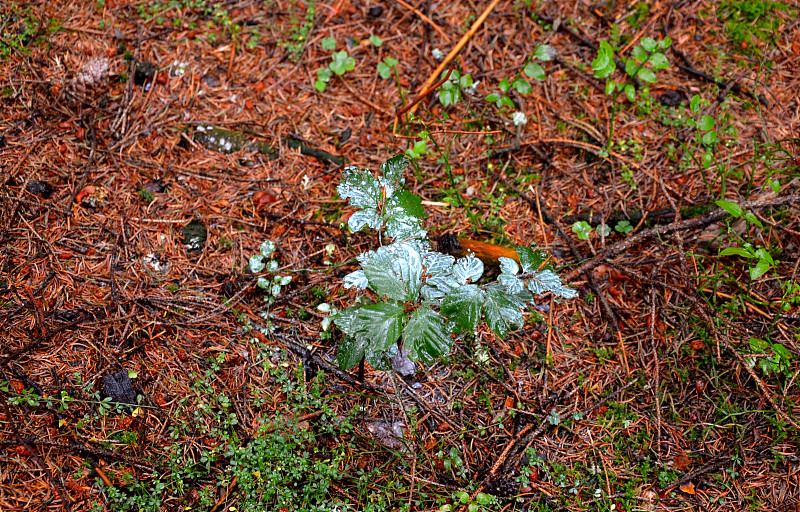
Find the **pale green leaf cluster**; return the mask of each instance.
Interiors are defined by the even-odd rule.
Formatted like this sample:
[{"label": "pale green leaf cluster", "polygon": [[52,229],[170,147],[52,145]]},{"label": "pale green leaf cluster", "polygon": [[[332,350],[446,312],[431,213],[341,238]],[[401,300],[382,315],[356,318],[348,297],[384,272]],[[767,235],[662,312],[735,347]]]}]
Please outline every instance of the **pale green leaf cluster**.
[{"label": "pale green leaf cluster", "polygon": [[499,336],[503,336],[511,329],[524,323],[522,310],[533,302],[534,296],[548,292],[567,300],[577,295],[575,291],[565,286],[551,269],[542,269],[546,260],[544,253],[525,247],[516,248],[522,265],[511,259],[501,258],[501,274],[496,282],[479,284],[484,272],[484,263],[472,254],[459,259],[432,250],[426,231],[422,229],[423,208],[419,197],[405,190],[403,172],[408,162],[403,156],[396,156],[382,165],[380,175],[376,178],[368,170],[351,167],[346,169],[338,190],[340,196],[358,209],[349,219],[348,226],[355,231],[368,227],[389,238],[393,242],[357,256],[361,269],[344,276],[344,287],[370,292],[370,297],[342,311],[330,310],[333,321],[345,334],[337,355],[340,368],[350,369],[364,359],[376,369],[388,369],[390,360],[402,347],[412,361],[430,362],[450,351],[454,336],[474,329],[483,320]]},{"label": "pale green leaf cluster", "polygon": [[272,258],[276,248],[274,242],[270,241],[264,241],[261,245],[258,253],[250,257],[249,262],[249,268],[255,275],[264,272],[272,275],[260,276],[257,279],[257,286],[265,290],[268,294],[265,298],[268,302],[279,295],[283,286],[288,285],[291,281],[291,276],[284,276],[274,275],[279,266],[278,261]]}]

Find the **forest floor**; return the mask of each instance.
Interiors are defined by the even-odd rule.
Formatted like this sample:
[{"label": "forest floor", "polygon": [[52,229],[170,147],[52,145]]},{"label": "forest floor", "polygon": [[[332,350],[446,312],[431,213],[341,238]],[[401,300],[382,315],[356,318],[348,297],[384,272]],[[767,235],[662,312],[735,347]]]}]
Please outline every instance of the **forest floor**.
[{"label": "forest floor", "polygon": [[[43,2],[1,2],[0,30],[0,510],[240,510],[311,511],[800,510],[800,284],[800,24],[796,5],[753,0],[714,2],[482,2],[384,1],[126,0]],[[358,268],[355,256],[380,244],[374,234],[349,232],[345,223],[354,210],[336,194],[345,164],[374,170],[398,152],[408,155],[407,187],[423,199],[431,238],[449,234],[505,247],[538,245],[579,297],[568,301],[543,295],[523,326],[500,339],[484,325],[456,339],[452,353],[405,376],[373,369],[340,371],[335,358],[342,333],[321,327],[327,305],[343,310],[357,298],[341,279]],[[265,241],[274,241],[279,268],[253,275],[247,263]],[[449,80],[396,122],[396,115],[444,72]],[[621,65],[598,78],[598,48],[612,48]],[[441,72],[436,69],[463,37],[466,43]],[[290,275],[274,290],[257,282]]]}]

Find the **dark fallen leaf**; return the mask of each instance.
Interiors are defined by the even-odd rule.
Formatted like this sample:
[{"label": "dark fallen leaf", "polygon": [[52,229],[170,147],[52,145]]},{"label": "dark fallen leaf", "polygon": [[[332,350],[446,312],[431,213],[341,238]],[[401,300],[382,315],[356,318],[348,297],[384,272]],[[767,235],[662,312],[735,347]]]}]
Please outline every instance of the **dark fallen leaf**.
[{"label": "dark fallen leaf", "polygon": [[53,187],[49,183],[45,181],[36,180],[28,183],[26,190],[31,193],[45,199],[49,198],[53,192]]},{"label": "dark fallen leaf", "polygon": [[184,243],[187,247],[189,252],[200,252],[202,250],[207,238],[207,229],[201,222],[195,219],[193,220],[183,228]]},{"label": "dark fallen leaf", "polygon": [[138,61],[135,66],[134,79],[134,84],[139,86],[143,86],[146,82],[151,81],[155,73],[156,69],[155,65],[147,61]]}]

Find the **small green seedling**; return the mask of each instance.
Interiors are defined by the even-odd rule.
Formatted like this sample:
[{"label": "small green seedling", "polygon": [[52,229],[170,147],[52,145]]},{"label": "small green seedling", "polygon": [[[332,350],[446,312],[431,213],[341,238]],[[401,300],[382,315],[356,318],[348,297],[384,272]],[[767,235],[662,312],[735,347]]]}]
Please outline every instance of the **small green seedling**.
[{"label": "small green seedling", "polygon": [[391,77],[393,72],[397,73],[396,72],[396,67],[399,63],[397,59],[390,57],[386,57],[382,62],[378,63],[377,68],[379,74],[382,78],[387,79]]},{"label": "small green seedling", "polygon": [[547,45],[538,45],[533,55],[522,68],[522,74],[518,73],[512,79],[504,78],[498,85],[500,93],[491,93],[485,98],[487,102],[495,104],[498,109],[517,109],[513,101],[509,96],[509,92],[513,89],[523,96],[532,93],[532,85],[525,77],[532,79],[541,81],[546,78],[545,72],[541,65],[534,61],[548,62],[552,60],[556,53],[554,49]]},{"label": "small green seedling", "polygon": [[[626,60],[625,65],[626,80],[620,84],[612,80],[607,80],[605,90],[606,94],[615,98],[623,91],[627,98],[632,102],[636,100],[636,90],[632,82],[634,77],[646,83],[651,84],[657,82],[656,71],[669,68],[669,64],[663,52],[671,45],[671,39],[667,37],[659,42],[649,37],[644,37],[639,45],[634,46],[632,56]],[[601,79],[608,78],[616,68],[613,49],[607,41],[601,41],[598,56],[592,63],[595,77]]]},{"label": "small green seedling", "polygon": [[[331,53],[331,61],[327,68],[321,68],[316,71],[317,78],[313,86],[320,92],[324,92],[328,83],[334,74],[341,77],[346,71],[352,71],[355,67],[355,59],[349,55],[346,50]],[[336,40],[330,37],[326,37],[320,42],[323,48],[330,51],[334,50],[336,46]]]},{"label": "small green seedling", "polygon": [[265,272],[273,275],[259,276],[257,280],[257,286],[267,291],[268,295],[263,299],[271,303],[280,294],[282,287],[287,285],[292,281],[292,276],[282,276],[274,275],[279,266],[278,261],[271,258],[277,248],[272,241],[266,241],[261,244],[259,252],[249,258],[249,268],[255,274]]},{"label": "small green seedling", "polygon": [[[470,74],[461,75],[460,71],[453,69],[449,77],[440,87],[438,93],[439,100],[444,107],[448,107],[455,104],[462,98],[462,90],[472,87],[474,83]],[[444,79],[448,72],[443,70],[441,78]]]}]

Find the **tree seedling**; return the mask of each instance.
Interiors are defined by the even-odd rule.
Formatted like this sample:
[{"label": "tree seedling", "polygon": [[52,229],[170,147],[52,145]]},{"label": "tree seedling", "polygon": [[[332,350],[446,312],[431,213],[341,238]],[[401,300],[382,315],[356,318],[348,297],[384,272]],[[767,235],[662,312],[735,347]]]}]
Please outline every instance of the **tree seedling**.
[{"label": "tree seedling", "polygon": [[389,361],[401,351],[412,361],[431,362],[451,351],[454,337],[473,331],[481,320],[499,337],[503,337],[512,327],[524,325],[522,310],[533,303],[535,296],[549,292],[560,298],[568,299],[576,297],[577,293],[563,284],[557,274],[546,266],[549,259],[543,252],[522,246],[516,248],[521,264],[509,258],[499,257],[501,273],[495,282],[481,283],[484,267],[482,261],[471,254],[459,259],[434,251],[422,223],[424,212],[420,197],[404,189],[404,172],[408,162],[404,156],[398,155],[383,163],[377,179],[369,170],[352,167],[347,168],[337,189],[340,196],[358,210],[349,218],[348,225],[353,232],[367,228],[377,231],[379,243],[390,242],[373,251],[364,252],[357,257],[362,268],[345,276],[344,286],[362,292],[355,304],[342,311],[331,308],[333,322],[345,335],[338,350],[337,359],[341,369],[349,369],[365,360],[374,368],[384,370],[391,368]]}]

